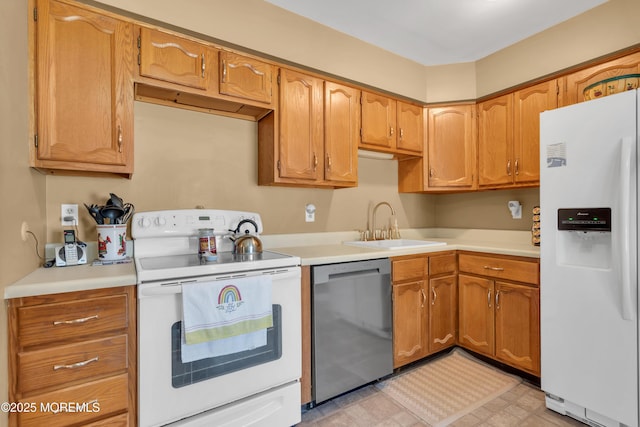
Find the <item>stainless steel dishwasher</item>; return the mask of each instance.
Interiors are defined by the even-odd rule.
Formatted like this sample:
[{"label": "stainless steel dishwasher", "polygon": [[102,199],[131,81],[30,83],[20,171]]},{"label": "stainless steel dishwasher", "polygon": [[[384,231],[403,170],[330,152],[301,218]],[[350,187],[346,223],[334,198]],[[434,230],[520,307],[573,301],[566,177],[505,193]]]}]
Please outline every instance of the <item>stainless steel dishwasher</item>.
[{"label": "stainless steel dishwasher", "polygon": [[383,377],[393,372],[391,286],[390,275],[391,267],[389,258],[372,260],[312,266],[313,303],[313,396],[316,404],[345,392]]}]

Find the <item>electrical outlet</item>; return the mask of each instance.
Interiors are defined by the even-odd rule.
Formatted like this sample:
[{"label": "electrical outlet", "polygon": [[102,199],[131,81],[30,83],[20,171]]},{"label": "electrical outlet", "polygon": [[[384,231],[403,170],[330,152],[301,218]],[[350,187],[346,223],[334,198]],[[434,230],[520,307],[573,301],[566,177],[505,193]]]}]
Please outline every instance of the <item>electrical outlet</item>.
[{"label": "electrical outlet", "polygon": [[78,225],[78,204],[61,204],[61,225],[66,226],[71,226]]},{"label": "electrical outlet", "polygon": [[21,229],[21,236],[23,241],[26,241],[28,237],[29,226],[28,226],[27,222],[22,222]]}]

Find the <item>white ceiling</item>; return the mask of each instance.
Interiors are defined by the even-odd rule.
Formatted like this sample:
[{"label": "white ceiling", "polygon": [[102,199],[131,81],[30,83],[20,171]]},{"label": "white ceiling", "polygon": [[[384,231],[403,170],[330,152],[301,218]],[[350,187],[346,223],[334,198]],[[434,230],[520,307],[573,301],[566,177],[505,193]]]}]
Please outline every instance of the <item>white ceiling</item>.
[{"label": "white ceiling", "polygon": [[265,0],[273,4],[374,45],[425,65],[436,65],[475,61],[608,1],[605,0],[388,0]]}]

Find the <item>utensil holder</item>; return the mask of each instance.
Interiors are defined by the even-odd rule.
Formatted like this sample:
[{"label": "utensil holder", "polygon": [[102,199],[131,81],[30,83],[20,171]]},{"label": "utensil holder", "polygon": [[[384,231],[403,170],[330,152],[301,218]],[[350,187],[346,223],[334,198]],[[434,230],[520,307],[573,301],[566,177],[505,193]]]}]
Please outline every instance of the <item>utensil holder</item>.
[{"label": "utensil holder", "polygon": [[127,255],[126,244],[127,224],[114,224],[112,225],[96,225],[98,249],[98,258],[104,260],[118,260],[125,259]]}]

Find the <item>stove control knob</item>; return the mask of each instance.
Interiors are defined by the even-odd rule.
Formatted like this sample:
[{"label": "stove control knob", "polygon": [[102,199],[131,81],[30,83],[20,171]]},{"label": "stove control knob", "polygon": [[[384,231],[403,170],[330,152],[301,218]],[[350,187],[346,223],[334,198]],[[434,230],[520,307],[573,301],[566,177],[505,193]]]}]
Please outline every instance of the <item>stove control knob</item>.
[{"label": "stove control knob", "polygon": [[140,217],[138,223],[141,228],[148,228],[151,224],[151,222],[149,218],[145,217]]},{"label": "stove control knob", "polygon": [[155,225],[161,227],[165,225],[166,224],[166,220],[164,217],[160,216],[158,217],[156,217],[154,223],[155,221]]}]

